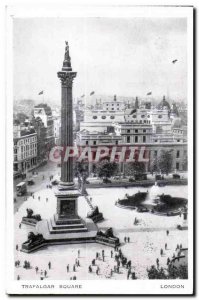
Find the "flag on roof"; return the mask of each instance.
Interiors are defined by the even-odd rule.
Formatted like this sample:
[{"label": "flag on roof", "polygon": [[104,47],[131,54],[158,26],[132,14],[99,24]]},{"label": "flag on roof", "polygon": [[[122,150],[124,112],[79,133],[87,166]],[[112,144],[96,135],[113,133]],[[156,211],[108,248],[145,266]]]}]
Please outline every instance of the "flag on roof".
[{"label": "flag on roof", "polygon": [[38,95],[41,95],[45,92],[43,90],[39,92]]},{"label": "flag on roof", "polygon": [[95,92],[93,90],[90,94],[90,96],[94,94]]}]

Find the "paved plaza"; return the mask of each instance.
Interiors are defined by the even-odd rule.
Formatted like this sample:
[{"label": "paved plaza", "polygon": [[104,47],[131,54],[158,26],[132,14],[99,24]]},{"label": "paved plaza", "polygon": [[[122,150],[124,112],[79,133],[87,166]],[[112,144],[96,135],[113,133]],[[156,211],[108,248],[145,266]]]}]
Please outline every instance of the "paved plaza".
[{"label": "paved plaza", "polygon": [[[28,232],[36,230],[33,227],[23,224],[19,227],[22,217],[26,215],[26,208],[32,208],[35,214],[41,214],[42,219],[49,219],[56,211],[56,198],[54,194],[55,187],[50,189],[45,186],[49,183],[48,177],[50,173],[47,169],[38,175],[43,182],[38,184],[40,191],[35,185],[34,190],[34,198],[29,195],[27,199],[22,197],[20,204],[15,213],[15,261],[20,260],[20,266],[15,268],[15,280],[19,274],[21,280],[38,280],[44,277],[44,271],[46,270],[47,274],[44,280],[69,280],[75,276],[77,280],[89,279],[94,280],[99,279],[127,279],[127,268],[119,267],[119,273],[113,271],[116,265],[115,254],[117,254],[113,248],[95,243],[83,244],[61,245],[49,246],[31,254],[27,254],[20,251],[21,244],[26,240]],[[150,197],[162,193],[168,193],[174,196],[183,197],[187,198],[187,186],[166,186],[168,187],[134,188],[116,188],[88,189],[89,197],[92,197],[92,205],[98,205],[99,209],[104,214],[104,221],[98,223],[99,229],[104,230],[113,226],[114,233],[120,238],[121,244],[120,249],[129,262],[131,259],[132,266],[131,271],[135,272],[137,279],[147,279],[147,273],[146,269],[152,265],[156,265],[156,260],[158,257],[160,266],[167,268],[167,257],[171,258],[175,252],[176,244],[182,244],[183,248],[188,246],[188,231],[180,231],[176,229],[177,224],[181,224],[182,220],[181,216],[167,217],[158,216],[147,213],[139,213],[134,210],[123,209],[115,206],[115,201],[123,197],[127,193],[131,195],[135,193],[139,190],[144,191],[148,190]],[[84,197],[79,197],[78,202],[78,214],[82,217],[86,217],[89,207]],[[92,264],[92,260],[96,258],[96,252],[100,253],[100,256],[92,267],[92,272],[87,271]],[[31,269],[26,269],[22,267],[25,260],[30,261]],[[74,272],[73,267],[78,259],[80,266],[76,266]],[[135,216],[139,221],[138,225],[134,225]],[[125,243],[124,237],[129,237],[130,241]],[[102,250],[104,250],[105,256],[103,262],[102,255]],[[163,257],[160,254],[161,247],[164,251]],[[167,237],[166,233],[167,228],[170,232]],[[47,265],[51,261],[51,270]],[[165,243],[167,243],[167,250],[165,250]],[[34,268],[38,266],[38,273]],[[16,245],[20,246],[16,251]],[[78,250],[81,252],[78,258]],[[67,271],[67,265],[69,265],[69,271]],[[98,275],[95,273],[98,268]],[[112,258],[110,252],[113,251]]]}]

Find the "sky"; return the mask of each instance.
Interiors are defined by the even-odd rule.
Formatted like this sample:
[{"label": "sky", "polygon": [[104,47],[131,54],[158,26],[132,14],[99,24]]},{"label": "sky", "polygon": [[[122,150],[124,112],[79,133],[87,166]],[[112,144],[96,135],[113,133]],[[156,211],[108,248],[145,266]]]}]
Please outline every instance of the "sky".
[{"label": "sky", "polygon": [[[153,98],[165,96],[176,101],[186,100],[187,94],[187,27],[185,18],[106,18],[14,18],[13,40],[14,84],[14,100],[28,98],[38,101],[43,98],[37,94],[44,89],[44,99],[59,103],[61,96],[61,85],[56,73],[61,70],[64,57],[65,41],[69,42],[71,60],[73,71],[77,71],[77,76],[74,80],[73,89],[73,97],[77,98],[84,94],[88,96],[92,90],[101,95],[115,95],[129,97],[145,97],[147,92],[152,91]],[[178,60],[175,64],[171,63],[174,58]]]}]

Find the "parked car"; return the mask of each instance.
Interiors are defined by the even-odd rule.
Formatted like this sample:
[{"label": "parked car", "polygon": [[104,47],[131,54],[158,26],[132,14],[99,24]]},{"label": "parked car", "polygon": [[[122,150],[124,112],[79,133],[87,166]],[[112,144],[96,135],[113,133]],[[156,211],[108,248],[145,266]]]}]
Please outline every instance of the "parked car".
[{"label": "parked car", "polygon": [[135,182],[135,179],[131,177],[130,179],[129,177],[129,182]]},{"label": "parked car", "polygon": [[180,179],[180,175],[178,174],[173,174],[173,179]]},{"label": "parked car", "polygon": [[110,179],[106,178],[104,178],[103,181],[103,183],[112,183]]},{"label": "parked car", "polygon": [[29,185],[34,185],[35,183],[35,182],[32,178],[28,180],[27,183]]}]

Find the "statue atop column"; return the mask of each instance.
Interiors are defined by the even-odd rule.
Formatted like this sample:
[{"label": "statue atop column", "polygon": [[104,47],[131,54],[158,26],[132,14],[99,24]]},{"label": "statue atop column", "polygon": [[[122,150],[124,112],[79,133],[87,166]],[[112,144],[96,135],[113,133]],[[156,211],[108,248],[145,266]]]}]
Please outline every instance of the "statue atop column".
[{"label": "statue atop column", "polygon": [[67,41],[65,41],[65,54],[64,58],[63,67],[66,67],[71,68],[71,59],[69,53],[69,46]]}]

